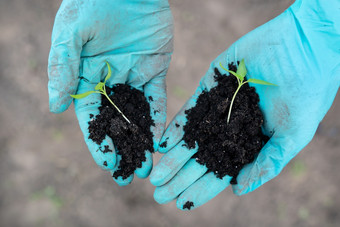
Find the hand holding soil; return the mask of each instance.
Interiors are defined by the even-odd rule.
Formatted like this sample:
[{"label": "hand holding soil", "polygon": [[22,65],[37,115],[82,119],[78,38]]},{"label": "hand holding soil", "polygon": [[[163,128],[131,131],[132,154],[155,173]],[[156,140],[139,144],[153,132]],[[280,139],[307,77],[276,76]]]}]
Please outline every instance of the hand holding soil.
[{"label": "hand holding soil", "polygon": [[[214,60],[193,96],[187,102],[169,125],[161,141],[160,152],[166,153],[152,171],[150,178],[151,183],[157,186],[154,197],[157,202],[166,203],[177,198],[177,208],[182,209],[194,209],[209,201],[231,184],[233,191],[237,196],[251,192],[278,175],[287,163],[310,142],[320,122],[330,107],[338,90],[340,81],[338,70],[340,55],[334,48],[340,28],[339,20],[334,20],[334,26],[324,26],[321,30],[319,21],[326,21],[334,15],[334,5],[339,5],[333,0],[333,5],[321,1],[317,4],[310,2],[301,5],[301,1],[297,1],[281,15],[244,36]],[[245,58],[248,73],[247,79],[254,78],[276,83],[278,87],[254,84],[241,88],[234,104],[228,125],[225,113],[230,104],[230,98],[237,88],[235,80],[224,78],[219,62],[232,68],[234,63]],[[315,14],[305,14],[313,10],[330,17],[314,18]],[[260,113],[256,107],[258,99]],[[266,144],[266,135],[269,139]],[[225,85],[223,89],[218,88]],[[251,163],[245,164],[253,159]]]},{"label": "hand holding soil", "polygon": [[166,102],[165,79],[172,52],[172,17],[168,2],[164,0],[158,1],[145,1],[140,8],[135,6],[136,1],[113,1],[107,0],[95,1],[85,0],[81,1],[71,0],[64,0],[61,5],[56,17],[52,35],[52,42],[48,67],[49,81],[48,86],[51,112],[60,113],[66,110],[72,102],[70,95],[81,94],[95,90],[96,84],[103,83],[108,71],[105,61],[112,67],[112,76],[104,83],[107,94],[130,121],[129,124],[103,94],[94,93],[86,97],[75,101],[75,111],[86,143],[97,165],[110,172],[116,182],[121,186],[129,184],[132,180],[135,172],[138,177],[143,178],[148,176],[152,167],[152,152],[157,149],[166,121]]},{"label": "hand holding soil", "polygon": [[[111,88],[106,86],[107,81],[112,77],[112,71],[110,65],[106,62],[108,73],[103,82],[99,82],[94,89],[81,94],[71,95],[74,99],[82,99],[93,94],[101,94],[101,105],[99,108],[100,113],[97,115],[90,114],[91,119],[89,123],[88,130],[90,134],[88,138],[98,145],[100,145],[106,137],[114,142],[118,157],[119,157],[117,170],[114,171],[112,176],[122,185],[129,182],[135,172],[138,177],[143,178],[148,176],[152,167],[152,153],[154,152],[153,141],[153,135],[150,129],[155,126],[154,122],[151,117],[150,106],[143,92],[136,89],[125,84],[119,84],[115,85]],[[105,146],[103,151],[99,150],[95,152],[101,151],[104,153],[113,152],[109,146]],[[149,96],[149,101],[153,102],[153,97]],[[107,161],[104,161],[103,165],[108,166]],[[126,115],[130,116],[127,119]]]}]

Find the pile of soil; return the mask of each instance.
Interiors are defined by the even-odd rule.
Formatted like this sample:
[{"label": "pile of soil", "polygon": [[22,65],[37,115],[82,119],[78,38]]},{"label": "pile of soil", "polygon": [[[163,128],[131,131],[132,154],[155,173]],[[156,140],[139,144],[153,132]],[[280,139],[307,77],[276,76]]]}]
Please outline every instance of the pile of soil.
[{"label": "pile of soil", "polygon": [[[194,156],[197,162],[207,167],[209,172],[214,172],[217,177],[221,179],[226,175],[233,176],[231,183],[236,184],[236,178],[239,172],[245,164],[252,162],[269,138],[262,133],[261,127],[263,123],[263,116],[258,106],[259,98],[254,87],[251,87],[247,84],[243,85],[237,94],[233,104],[229,123],[227,123],[228,112],[232,97],[238,86],[236,77],[231,75],[227,76],[221,74],[216,67],[214,70],[215,74],[214,78],[219,84],[209,91],[203,91],[198,98],[196,106],[186,111],[187,118],[187,122],[183,129],[185,133],[183,138],[186,144],[190,148],[194,148],[196,142],[198,145],[198,151]],[[236,72],[237,68],[232,62],[229,67],[229,69]]]},{"label": "pile of soil", "polygon": [[[89,138],[93,140],[96,144],[101,144],[107,134],[112,139],[117,153],[122,157],[118,167],[118,170],[114,172],[113,177],[117,179],[120,176],[125,179],[135,172],[134,171],[142,166],[142,162],[146,160],[145,153],[146,150],[154,152],[151,128],[154,124],[150,114],[150,106],[145,97],[143,92],[124,84],[118,84],[111,88],[106,87],[106,91],[110,98],[129,120],[132,123],[128,123],[109,101],[106,97],[102,95],[101,102],[100,113],[89,121]],[[107,145],[102,152],[112,152]]]}]

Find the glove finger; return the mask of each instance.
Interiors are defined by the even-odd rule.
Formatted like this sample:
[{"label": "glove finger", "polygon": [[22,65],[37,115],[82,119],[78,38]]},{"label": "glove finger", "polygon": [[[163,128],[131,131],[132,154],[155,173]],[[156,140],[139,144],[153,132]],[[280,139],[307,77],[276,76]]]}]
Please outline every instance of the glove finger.
[{"label": "glove finger", "polygon": [[142,161],[142,167],[135,170],[135,174],[140,178],[143,179],[149,176],[150,173],[152,169],[153,164],[152,153],[150,151],[146,151],[145,154],[146,159],[143,163]]},{"label": "glove finger", "polygon": [[144,87],[144,93],[147,100],[150,105],[150,113],[152,118],[154,122],[154,126],[151,126],[151,131],[153,134],[153,140],[154,150],[157,151],[159,144],[161,138],[164,132],[166,123],[166,99],[167,101],[166,93],[165,76],[166,72],[164,72],[162,76],[158,76],[150,80]]},{"label": "glove finger", "polygon": [[189,149],[184,142],[185,141],[181,141],[165,155],[161,158],[158,164],[156,165],[151,173],[150,177],[150,181],[153,185],[158,186],[162,185],[168,182],[185,164],[197,151],[198,150],[198,146],[196,144],[196,147],[192,149]]},{"label": "glove finger", "polygon": [[77,90],[79,78],[78,79],[79,74],[80,56],[82,50],[83,42],[81,35],[77,34],[73,28],[74,21],[69,23],[64,20],[69,12],[69,7],[64,6],[71,3],[63,3],[56,16],[52,34],[51,46],[48,63],[48,75],[49,79],[48,86],[50,111],[56,113],[60,113],[64,111],[68,108],[72,101],[70,94],[75,94]]},{"label": "glove finger", "polygon": [[[243,167],[239,174],[237,178],[237,184],[232,186],[235,194],[240,196],[256,189],[265,183],[269,181],[278,175],[289,161],[302,149],[304,145],[297,146],[296,140],[292,138],[282,136],[278,137],[274,135],[267,143],[260,152],[254,162],[247,165]],[[301,144],[307,144],[307,142]]]},{"label": "glove finger", "polygon": [[[103,142],[99,145],[88,138],[90,134],[88,129],[89,125],[89,122],[94,119],[95,116],[99,114],[99,107],[101,102],[101,98],[100,94],[92,94],[82,99],[75,100],[75,109],[79,124],[84,136],[85,141],[92,156],[96,163],[104,170],[114,170],[116,167],[116,154],[115,149],[113,145],[112,139],[107,136],[104,138]],[[85,82],[81,81],[79,86],[78,93],[80,94],[90,90],[94,90],[94,86]]]},{"label": "glove finger", "polygon": [[161,204],[167,203],[173,200],[187,188],[192,184],[198,179],[206,173],[207,169],[208,168],[204,166],[198,163],[197,163],[195,159],[190,159],[178,173],[166,184],[155,189],[154,196],[155,201]]},{"label": "glove finger", "polygon": [[181,194],[177,200],[177,207],[182,210],[188,209],[192,210],[204,204],[216,196],[226,188],[228,187],[230,183],[231,177],[227,175],[221,179],[217,178],[214,173],[211,172],[206,174],[188,188]]},{"label": "glove finger", "polygon": [[[117,179],[113,177],[113,180],[120,186],[126,186],[130,184],[133,180],[134,176],[132,173],[128,178],[124,179],[123,179],[120,175]],[[111,173],[111,177],[114,172],[113,170]]]}]

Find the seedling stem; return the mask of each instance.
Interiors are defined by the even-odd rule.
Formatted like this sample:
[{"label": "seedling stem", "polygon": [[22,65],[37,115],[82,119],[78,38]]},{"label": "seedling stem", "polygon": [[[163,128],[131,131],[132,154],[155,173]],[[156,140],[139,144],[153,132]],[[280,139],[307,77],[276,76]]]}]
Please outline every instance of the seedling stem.
[{"label": "seedling stem", "polygon": [[100,93],[103,94],[105,96],[116,109],[123,117],[128,123],[131,123],[129,120],[114,103],[109,97],[106,92],[105,87],[104,85],[104,93]]}]

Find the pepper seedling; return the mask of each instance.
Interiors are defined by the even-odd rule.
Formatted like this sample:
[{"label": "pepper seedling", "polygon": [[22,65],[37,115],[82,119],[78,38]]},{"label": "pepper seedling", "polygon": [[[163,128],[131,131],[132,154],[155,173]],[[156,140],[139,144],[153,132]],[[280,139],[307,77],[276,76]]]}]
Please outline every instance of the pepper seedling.
[{"label": "pepper seedling", "polygon": [[107,80],[111,77],[111,72],[112,74],[111,68],[108,62],[106,61],[104,62],[107,64],[108,72],[104,80],[104,82],[99,82],[95,87],[95,91],[88,91],[84,93],[81,94],[71,95],[70,96],[76,99],[81,99],[86,97],[91,94],[96,93],[98,93],[104,95],[116,109],[128,123],[132,123],[129,120],[123,113],[115,104],[109,97],[106,91],[106,87],[105,85]]},{"label": "pepper seedling", "polygon": [[242,59],[238,66],[237,70],[236,72],[226,69],[221,63],[221,61],[219,64],[221,68],[228,72],[236,77],[238,83],[238,87],[235,92],[232,98],[231,103],[229,109],[227,120],[227,123],[229,123],[233,103],[238,92],[242,86],[243,85],[247,83],[252,83],[264,85],[276,86],[278,85],[268,82],[264,81],[259,79],[251,78],[245,81],[244,80],[244,79],[247,74],[247,70],[245,66],[244,59]]}]

